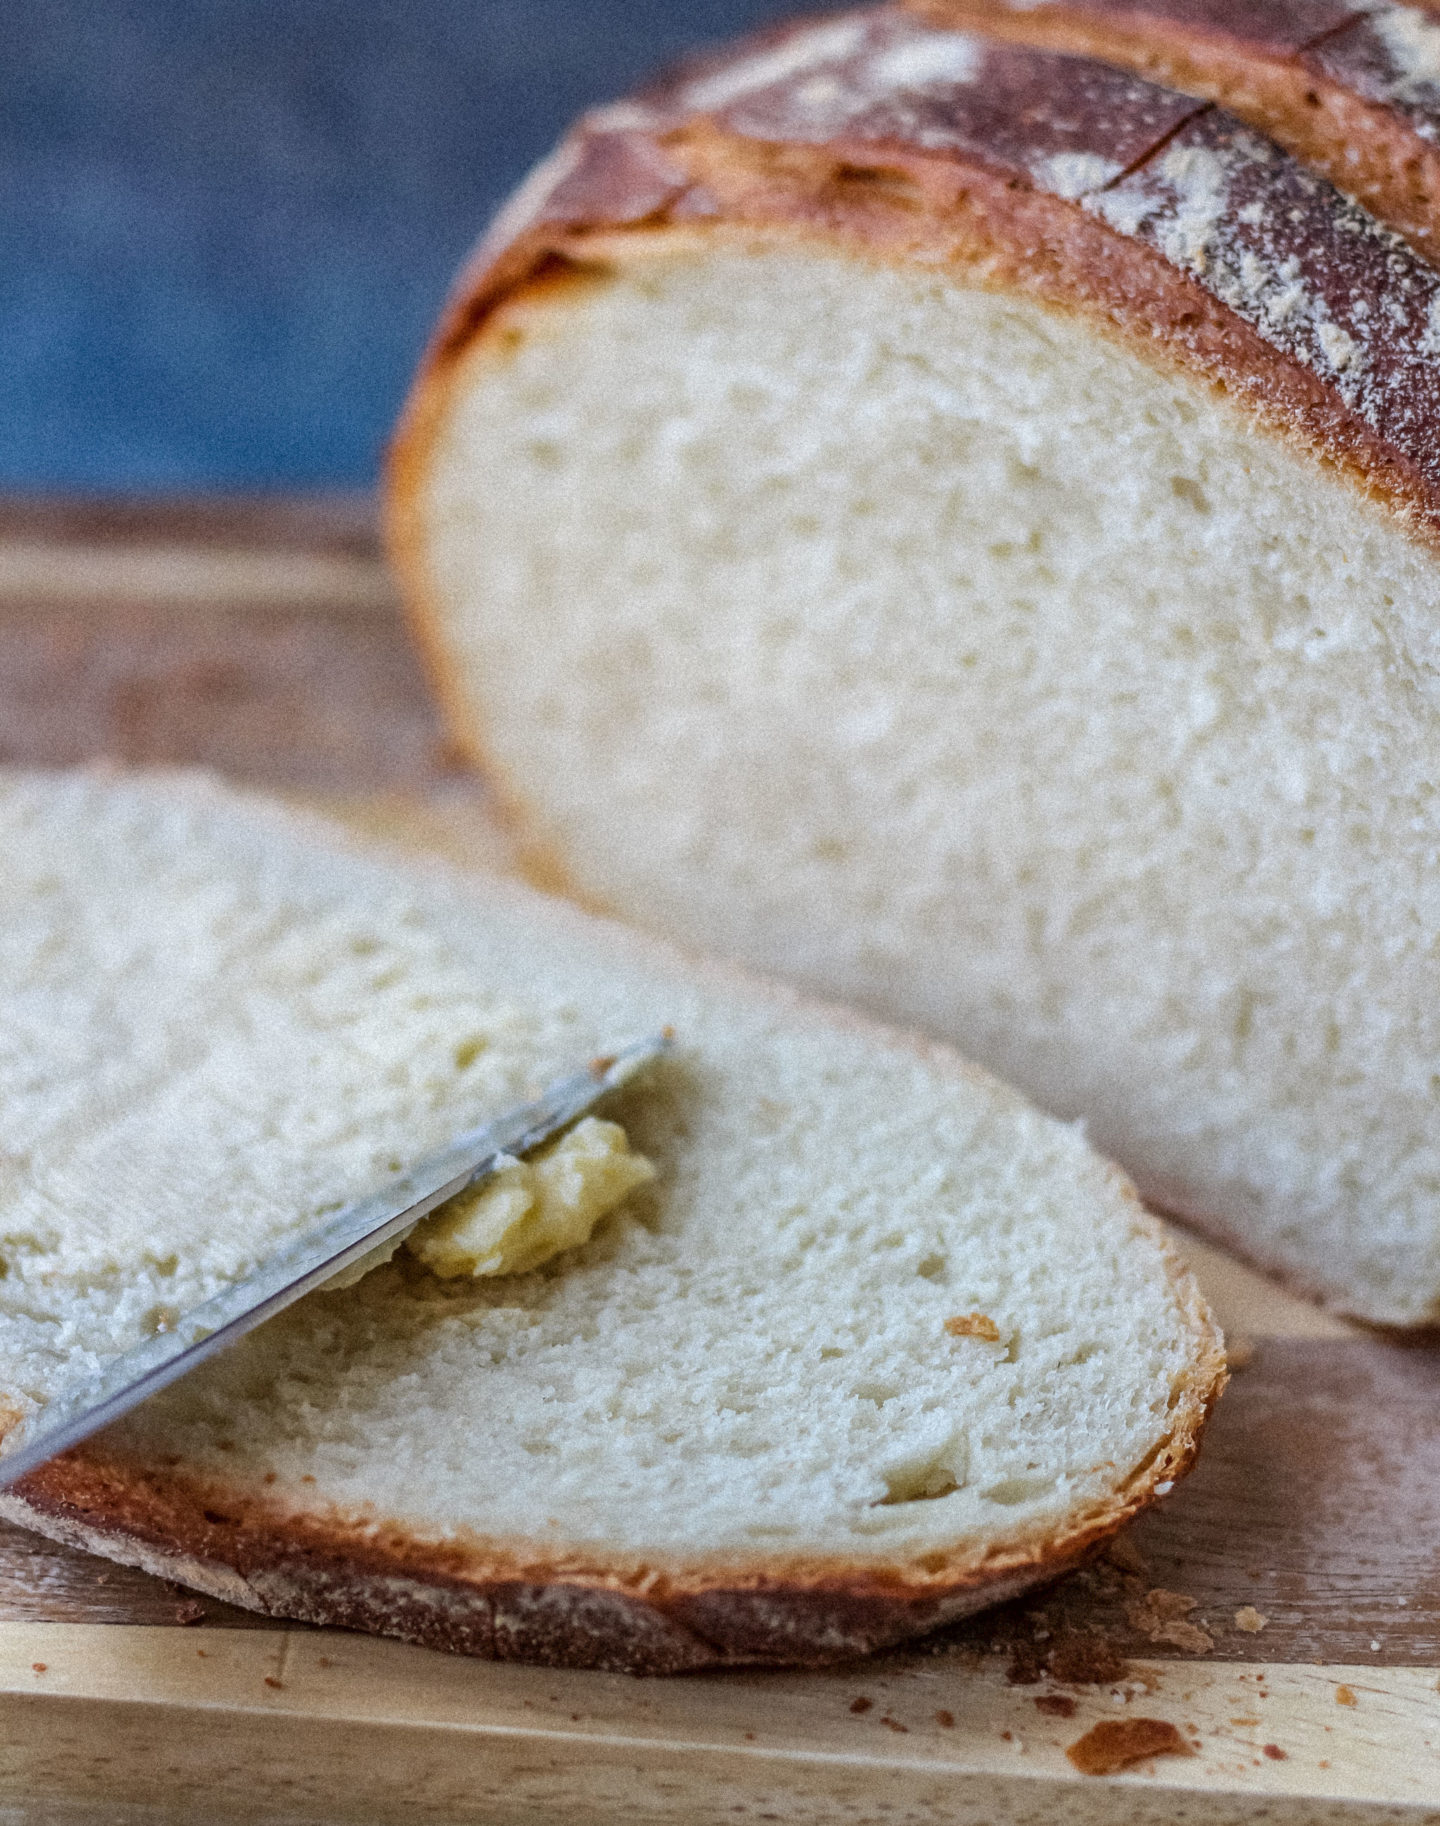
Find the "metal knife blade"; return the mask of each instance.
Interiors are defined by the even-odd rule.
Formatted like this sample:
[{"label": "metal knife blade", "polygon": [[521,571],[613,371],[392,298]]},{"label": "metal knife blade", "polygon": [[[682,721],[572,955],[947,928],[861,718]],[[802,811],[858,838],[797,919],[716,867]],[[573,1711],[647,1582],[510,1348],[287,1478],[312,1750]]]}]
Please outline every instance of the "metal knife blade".
[{"label": "metal knife blade", "polygon": [[275,1252],[252,1274],[182,1316],[173,1328],[116,1357],[101,1373],[51,1401],[0,1447],[0,1488],[8,1484],[110,1423],[364,1256],[409,1229],[446,1200],[490,1177],[502,1156],[523,1156],[573,1123],[600,1099],[674,1044],[669,1030],[639,1041],[551,1084],[541,1097],[459,1137],[379,1192],[361,1199]]}]

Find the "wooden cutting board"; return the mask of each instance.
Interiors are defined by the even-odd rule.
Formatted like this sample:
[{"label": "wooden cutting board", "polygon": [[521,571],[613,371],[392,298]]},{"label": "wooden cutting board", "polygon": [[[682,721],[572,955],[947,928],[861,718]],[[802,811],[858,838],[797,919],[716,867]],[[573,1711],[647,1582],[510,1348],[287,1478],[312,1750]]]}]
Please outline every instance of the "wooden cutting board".
[{"label": "wooden cutting board", "polygon": [[[1199,1470],[1110,1559],[1033,1599],[948,1631],[913,1651],[817,1674],[741,1674],[659,1681],[478,1663],[340,1632],[277,1625],[14,1529],[0,1530],[0,1825],[229,1821],[305,1824],[795,1821],[923,1826],[1150,1826],[1440,1824],[1440,1343],[1400,1343],[1327,1318],[1210,1248],[1182,1239],[1224,1324],[1251,1347],[1213,1423]],[[514,860],[477,787],[446,748],[387,587],[364,502],[192,506],[0,505],[0,761],[197,764],[317,802],[389,840],[503,868]],[[1189,1753],[1155,1756],[1111,1777],[1079,1774],[1064,1752],[1099,1721],[1172,1723]]]}]

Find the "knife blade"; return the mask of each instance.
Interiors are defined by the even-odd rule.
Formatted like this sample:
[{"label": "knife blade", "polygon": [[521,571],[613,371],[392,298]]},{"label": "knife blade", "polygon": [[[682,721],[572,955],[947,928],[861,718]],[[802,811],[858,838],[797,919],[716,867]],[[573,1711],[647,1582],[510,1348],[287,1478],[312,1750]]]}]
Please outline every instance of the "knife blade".
[{"label": "knife blade", "polygon": [[275,1251],[253,1273],[181,1316],[172,1328],[115,1357],[101,1372],[54,1399],[0,1444],[0,1487],[4,1487],[116,1419],[383,1244],[402,1235],[448,1199],[490,1178],[503,1159],[524,1155],[567,1128],[604,1096],[674,1045],[669,1029],[631,1044],[553,1082],[539,1098],[466,1133],[376,1193],[364,1197]]}]

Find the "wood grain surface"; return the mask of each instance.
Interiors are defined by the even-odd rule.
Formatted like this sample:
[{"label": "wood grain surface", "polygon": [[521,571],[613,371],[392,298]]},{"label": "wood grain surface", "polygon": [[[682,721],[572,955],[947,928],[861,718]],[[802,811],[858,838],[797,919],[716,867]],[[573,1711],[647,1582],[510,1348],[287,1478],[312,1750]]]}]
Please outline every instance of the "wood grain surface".
[{"label": "wood grain surface", "polygon": [[[1293,1298],[1196,1238],[1180,1238],[1243,1361],[1211,1426],[1198,1470],[1103,1561],[1045,1591],[882,1660],[816,1675],[734,1675],[662,1682],[495,1666],[260,1618],[0,1525],[0,1824],[249,1819],[259,1821],[584,1821],[1189,1822],[1440,1822],[1440,1345],[1363,1332]],[[479,786],[450,759],[383,573],[368,507],[346,502],[113,505],[0,504],[0,759],[29,765],[92,761],[205,766],[318,803],[379,838],[503,868],[512,860]],[[1169,1720],[1193,1754],[1156,1756],[1105,1779],[1079,1775],[1063,1752],[1098,1719]]]},{"label": "wood grain surface", "polygon": [[82,508],[40,503],[0,506],[0,762],[63,766],[100,757],[132,765],[204,765],[260,785],[328,794],[365,794],[433,788],[455,771],[379,559],[373,514],[364,503],[342,501],[305,508],[278,503]]}]

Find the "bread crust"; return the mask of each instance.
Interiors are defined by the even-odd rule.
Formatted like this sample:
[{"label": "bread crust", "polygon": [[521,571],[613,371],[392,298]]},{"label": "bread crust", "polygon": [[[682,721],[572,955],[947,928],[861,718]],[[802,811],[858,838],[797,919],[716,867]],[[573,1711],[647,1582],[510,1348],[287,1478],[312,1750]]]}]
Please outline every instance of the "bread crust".
[{"label": "bread crust", "polygon": [[[928,1549],[863,1559],[832,1555],[632,1555],[462,1534],[428,1540],[372,1515],[290,1504],[265,1489],[200,1478],[181,1465],[129,1457],[111,1432],[85,1442],[0,1492],[0,1515],[61,1541],[130,1564],[263,1614],[366,1631],[487,1658],[651,1675],[737,1665],[817,1666],[876,1651],[1047,1582],[1093,1556],[1126,1522],[1164,1496],[1194,1464],[1203,1427],[1227,1380],[1223,1340],[1192,1276],[1120,1171],[1108,1170],[1146,1240],[1159,1249],[1175,1299],[1177,1323],[1190,1341],[1190,1366],[1172,1390],[1170,1430],[1113,1491],[1049,1528],[994,1535],[985,1549]],[[542,906],[545,920],[582,931],[632,960],[766,998],[791,1021],[811,1016],[907,1050],[933,1068],[972,1082],[997,1083],[947,1046],[756,978],[739,966],[690,956],[630,929],[598,927],[589,915],[559,902]],[[525,890],[498,878],[478,877],[441,861],[406,857],[406,874],[483,901],[535,903]],[[252,801],[246,815],[333,848],[384,854],[384,845],[352,839],[324,819]],[[0,1398],[0,1437],[19,1422],[19,1409]],[[214,790],[193,779],[194,794]]]},{"label": "bread crust", "polygon": [[1407,72],[1387,26],[1405,11],[1423,25],[1423,15],[1398,5],[1372,4],[1363,11],[1343,0],[1041,0],[905,0],[911,11],[937,25],[973,27],[1007,40],[1093,57],[1224,106],[1362,203],[1433,260],[1440,250],[1440,88]]}]

